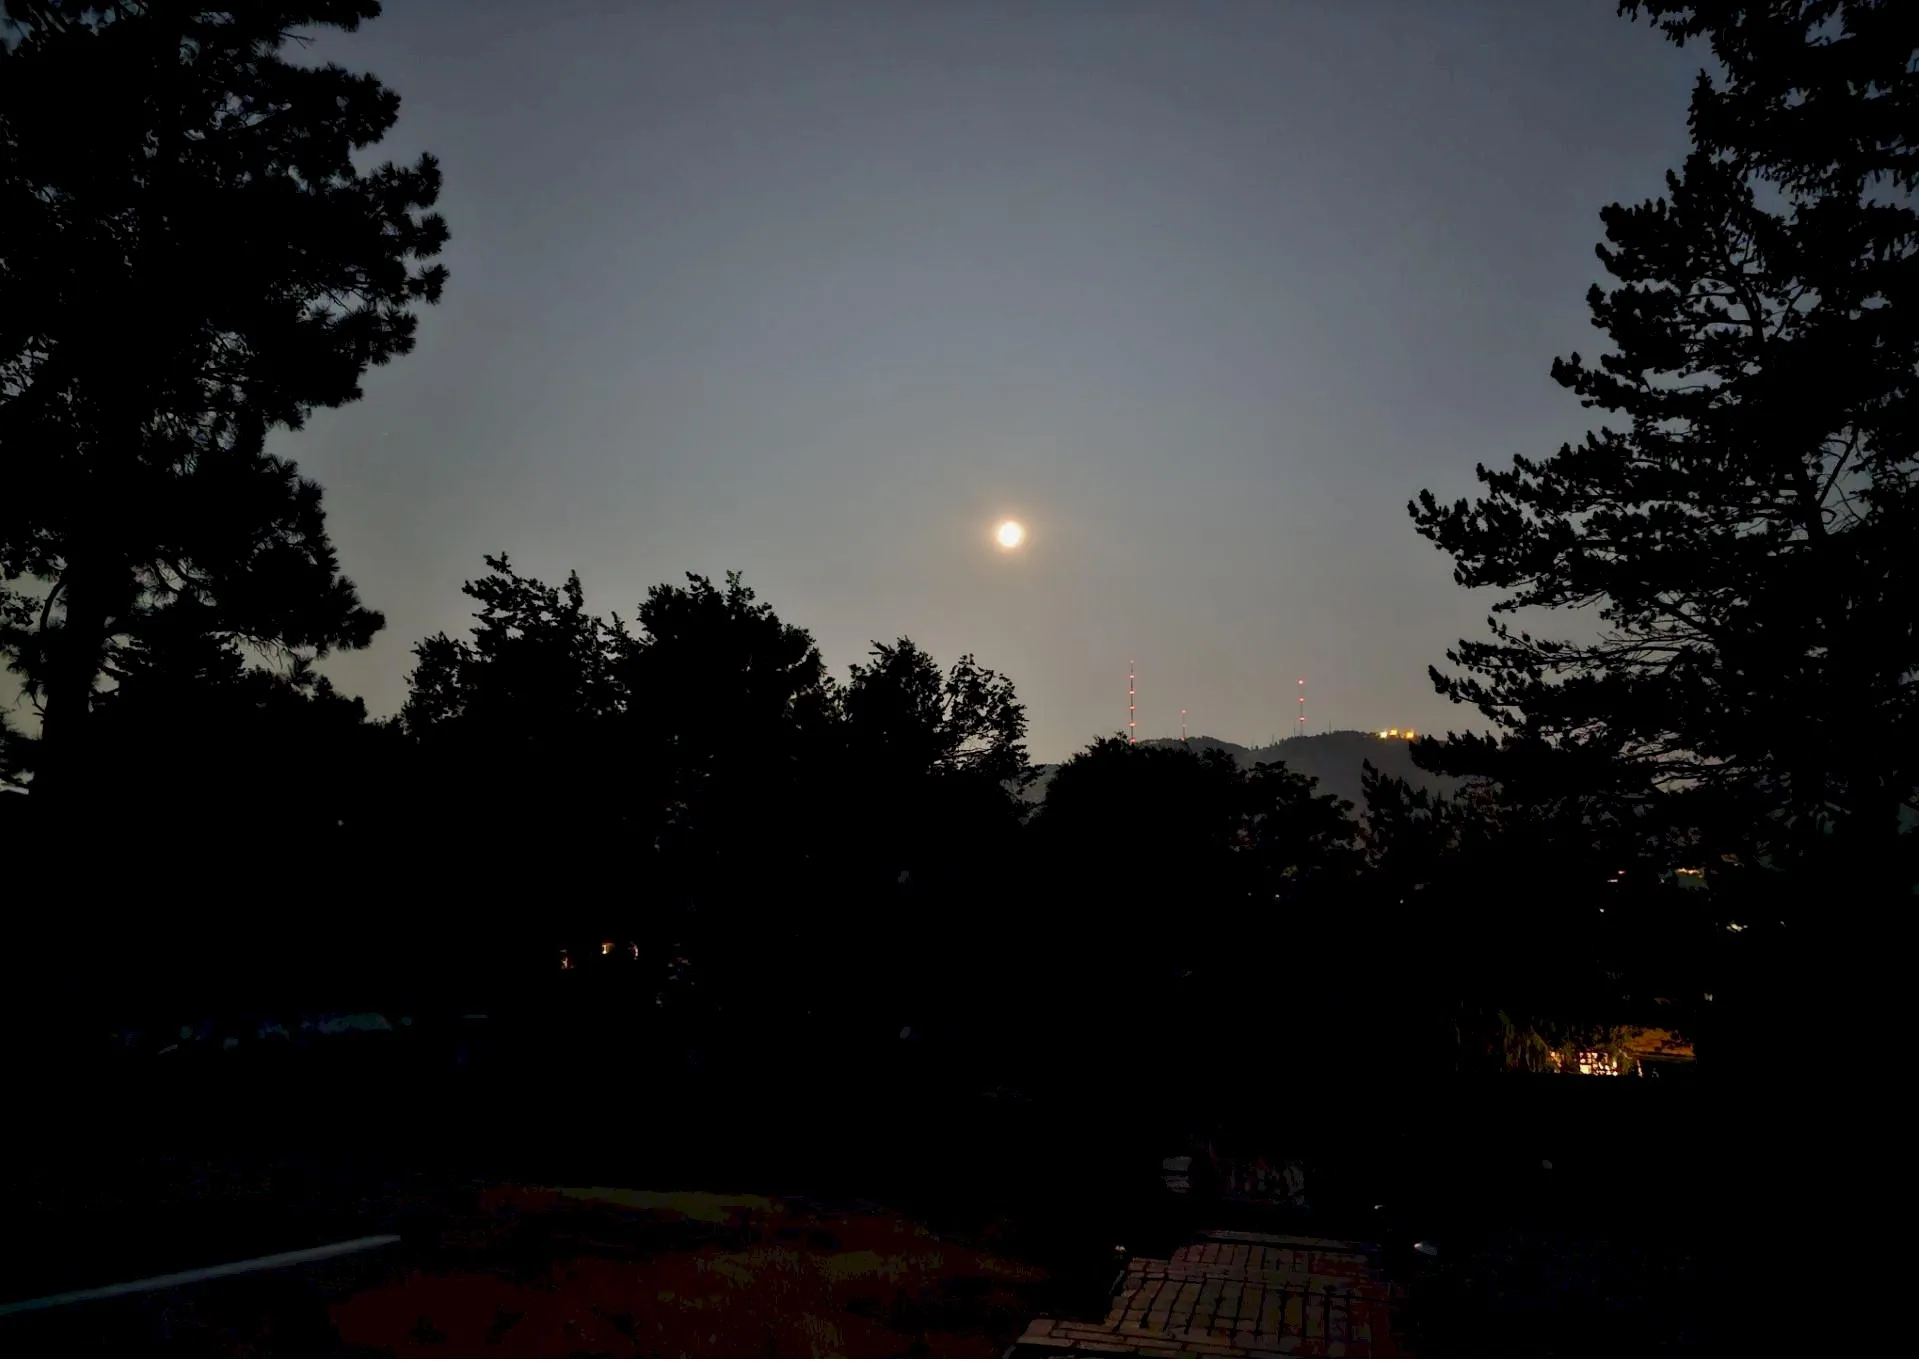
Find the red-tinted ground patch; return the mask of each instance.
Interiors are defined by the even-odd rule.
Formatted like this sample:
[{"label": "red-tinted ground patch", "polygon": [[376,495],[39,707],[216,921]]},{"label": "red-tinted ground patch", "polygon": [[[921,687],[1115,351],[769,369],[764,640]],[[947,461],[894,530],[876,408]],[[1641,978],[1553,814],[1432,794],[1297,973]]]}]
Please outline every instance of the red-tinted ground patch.
[{"label": "red-tinted ground patch", "polygon": [[876,1209],[848,1213],[751,1197],[679,1196],[597,1190],[496,1190],[483,1197],[480,1212],[448,1227],[444,1258],[349,1298],[333,1309],[333,1323],[345,1346],[404,1356],[704,1355],[991,1356],[1003,1350],[1027,1318],[1024,1291],[1044,1278],[1037,1269],[939,1238],[923,1226]]}]

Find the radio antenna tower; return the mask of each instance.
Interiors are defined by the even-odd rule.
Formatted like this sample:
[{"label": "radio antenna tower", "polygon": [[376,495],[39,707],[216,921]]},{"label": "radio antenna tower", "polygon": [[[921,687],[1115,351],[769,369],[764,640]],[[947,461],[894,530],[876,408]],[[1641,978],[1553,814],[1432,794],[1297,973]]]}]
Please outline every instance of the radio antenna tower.
[{"label": "radio antenna tower", "polygon": [[1187,731],[1187,716],[1188,712],[1185,708],[1180,711],[1181,723],[1181,740],[1182,744],[1186,744],[1188,740]]},{"label": "radio antenna tower", "polygon": [[1306,701],[1304,689],[1305,681],[1301,678],[1298,682],[1298,735],[1303,736],[1307,735],[1306,722]]},{"label": "radio antenna tower", "polygon": [[1128,722],[1128,732],[1129,744],[1136,741],[1136,663],[1129,661]]}]

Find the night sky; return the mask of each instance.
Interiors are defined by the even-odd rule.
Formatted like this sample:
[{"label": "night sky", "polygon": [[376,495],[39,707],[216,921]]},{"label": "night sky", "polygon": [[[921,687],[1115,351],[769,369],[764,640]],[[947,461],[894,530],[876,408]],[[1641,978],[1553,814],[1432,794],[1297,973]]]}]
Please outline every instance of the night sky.
[{"label": "night sky", "polygon": [[[1029,710],[1033,756],[1050,761],[1125,723],[1126,663],[1138,660],[1141,737],[1193,730],[1251,744],[1293,728],[1297,679],[1307,679],[1309,727],[1483,726],[1433,695],[1424,668],[1486,614],[1403,512],[1418,489],[1467,493],[1474,463],[1549,452],[1591,420],[1547,375],[1554,355],[1599,347],[1584,308],[1603,203],[1654,196],[1686,148],[1685,104],[1700,58],[1615,15],[1611,0],[1236,0],[801,3],[389,0],[384,18],[312,52],[378,74],[405,102],[379,158],[442,157],[452,279],[414,354],[368,376],[366,398],[276,445],[324,484],[344,567],[390,624],[375,646],[327,668],[380,714],[397,708],[415,640],[468,622],[460,585],[492,550],[555,582],[577,567],[595,610],[630,613],[651,583],[737,569],[786,620],[812,629],[837,675],[875,639],[909,634],[945,663],[966,651],[1014,678]],[[1003,555],[990,535],[1009,514],[1032,531],[1025,549]]]}]

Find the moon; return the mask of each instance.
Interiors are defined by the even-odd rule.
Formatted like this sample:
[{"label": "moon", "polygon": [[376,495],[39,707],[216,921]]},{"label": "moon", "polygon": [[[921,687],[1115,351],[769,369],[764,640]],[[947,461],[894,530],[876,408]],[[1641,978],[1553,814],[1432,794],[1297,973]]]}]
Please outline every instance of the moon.
[{"label": "moon", "polygon": [[1027,535],[1024,528],[1018,521],[1008,520],[1000,524],[996,532],[996,539],[1003,549],[1012,549],[1018,547]]}]

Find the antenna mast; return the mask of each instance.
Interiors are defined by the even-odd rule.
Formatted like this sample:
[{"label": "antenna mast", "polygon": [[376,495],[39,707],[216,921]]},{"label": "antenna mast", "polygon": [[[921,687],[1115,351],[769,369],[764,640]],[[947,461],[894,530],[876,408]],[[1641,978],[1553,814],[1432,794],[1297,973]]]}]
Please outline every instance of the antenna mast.
[{"label": "antenna mast", "polygon": [[1298,682],[1298,735],[1303,736],[1307,735],[1306,722],[1306,701],[1304,689],[1305,681],[1301,678]]},{"label": "antenna mast", "polygon": [[1183,745],[1187,743],[1188,738],[1187,733],[1187,710],[1183,708],[1180,712],[1181,722],[1181,741]]},{"label": "antenna mast", "polygon": [[1136,741],[1136,663],[1129,661],[1128,720],[1128,734],[1129,744]]}]

